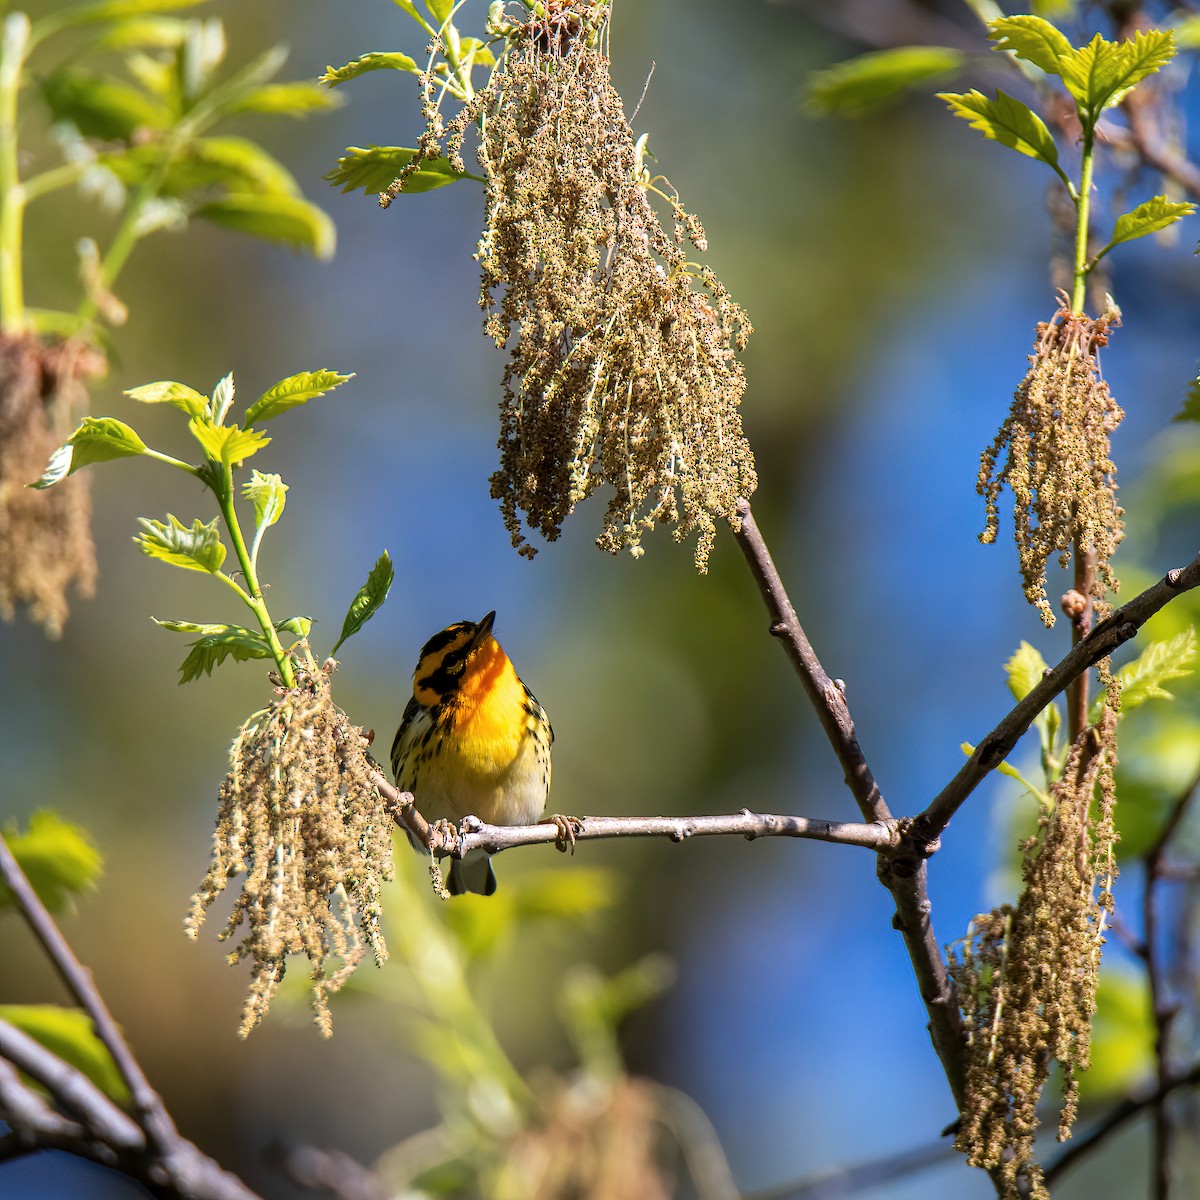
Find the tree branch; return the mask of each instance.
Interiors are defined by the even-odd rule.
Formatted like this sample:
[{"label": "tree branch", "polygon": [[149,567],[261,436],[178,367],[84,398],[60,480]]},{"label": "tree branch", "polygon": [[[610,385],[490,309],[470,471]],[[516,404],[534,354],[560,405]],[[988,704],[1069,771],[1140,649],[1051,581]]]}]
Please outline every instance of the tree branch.
[{"label": "tree branch", "polygon": [[845,779],[864,817],[875,822],[889,820],[891,815],[862,752],[846,702],[843,685],[831,679],[823,668],[806,636],[754,518],[749,501],[741,499],[736,511],[741,524],[735,534],[772,619],[770,634],[780,639],[813,705],[845,773]]},{"label": "tree branch", "polygon": [[[76,1001],[91,1019],[98,1037],[109,1052],[130,1093],[134,1108],[133,1120],[123,1114],[81,1074],[12,1026],[0,1021],[0,1055],[43,1083],[57,1106],[81,1117],[89,1132],[81,1142],[71,1139],[69,1125],[46,1129],[43,1112],[25,1104],[5,1110],[15,1132],[26,1144],[60,1148],[103,1162],[111,1152],[125,1172],[143,1180],[159,1194],[187,1200],[261,1200],[256,1194],[179,1134],[162,1101],[147,1080],[102,999],[89,972],[79,963],[0,833],[0,879],[13,895],[15,904]],[[0,1080],[4,1098],[12,1104],[14,1092]]]},{"label": "tree branch", "polygon": [[750,840],[777,835],[865,847],[883,854],[901,845],[898,822],[852,823],[774,814],[756,814],[745,808],[738,814],[719,815],[622,817],[600,816],[567,817],[525,826],[492,826],[469,816],[458,829],[429,825],[414,808],[412,795],[396,788],[378,771],[371,778],[394,812],[394,817],[437,855],[460,858],[475,848],[495,853],[518,846],[551,843],[563,846],[568,842],[631,837],[666,837],[677,843],[701,836],[738,835]]},{"label": "tree branch", "polygon": [[1006,758],[1040,712],[1083,673],[1135,636],[1148,619],[1179,595],[1200,585],[1200,554],[1185,568],[1177,568],[1101,621],[1030,691],[978,745],[964,766],[913,822],[912,832],[918,842],[935,843],[954,815],[982,780]]}]

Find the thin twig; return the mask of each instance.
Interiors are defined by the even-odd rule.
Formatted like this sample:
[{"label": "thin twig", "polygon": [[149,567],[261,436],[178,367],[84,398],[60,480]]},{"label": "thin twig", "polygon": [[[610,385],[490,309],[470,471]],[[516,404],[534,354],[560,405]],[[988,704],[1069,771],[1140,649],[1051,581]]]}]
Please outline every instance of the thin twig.
[{"label": "thin twig", "polygon": [[1045,1168],[1045,1183],[1050,1187],[1082,1158],[1102,1144],[1114,1131],[1152,1106],[1161,1102],[1171,1093],[1181,1088],[1200,1085],[1200,1061],[1187,1072],[1173,1077],[1150,1093],[1139,1097],[1129,1098],[1117,1105],[1102,1119],[1086,1133],[1073,1139],[1071,1146]]},{"label": "thin twig", "polygon": [[[110,1129],[99,1139],[90,1135],[78,1143],[17,1123],[18,1113],[11,1113],[14,1131],[38,1145],[66,1149],[101,1162],[115,1152],[123,1170],[152,1186],[158,1194],[189,1200],[260,1200],[256,1193],[179,1134],[156,1091],[150,1085],[102,999],[89,972],[79,963],[0,833],[0,879],[12,894],[17,907],[79,1006],[89,1015],[98,1037],[111,1056],[132,1098],[136,1127],[144,1144],[140,1151],[127,1143],[128,1126],[110,1123],[111,1113],[101,1108],[96,1096],[83,1089],[69,1067],[63,1075],[54,1077],[46,1066],[44,1083],[59,1106],[98,1123],[94,1130]],[[25,1053],[28,1062],[37,1064],[20,1031],[9,1025],[0,1031],[6,1039],[0,1053],[11,1062]]]},{"label": "thin twig", "polygon": [[[1161,869],[1168,849],[1200,787],[1200,774],[1177,798],[1153,843],[1144,856],[1142,956],[1146,965],[1154,1030],[1154,1048],[1157,1081],[1161,1091],[1171,1078],[1171,1033],[1180,1006],[1168,996],[1160,943],[1158,889],[1162,879]],[[1152,1103],[1153,1143],[1152,1156],[1155,1200],[1168,1200],[1170,1192],[1170,1164],[1172,1133],[1170,1114],[1165,1094]]]},{"label": "thin twig", "polygon": [[859,743],[844,695],[844,686],[831,679],[823,668],[805,634],[753,515],[749,502],[744,499],[738,502],[737,513],[740,524],[735,535],[762,595],[771,618],[770,633],[781,640],[842,766],[847,783],[865,819],[874,822],[890,820],[891,814],[874,779]]},{"label": "thin twig", "polygon": [[969,760],[913,823],[913,835],[919,839],[936,840],[944,831],[950,820],[983,779],[1005,759],[1041,711],[1084,672],[1134,637],[1147,620],[1179,595],[1200,585],[1200,554],[1185,568],[1176,568],[1097,624],[977,745]]}]

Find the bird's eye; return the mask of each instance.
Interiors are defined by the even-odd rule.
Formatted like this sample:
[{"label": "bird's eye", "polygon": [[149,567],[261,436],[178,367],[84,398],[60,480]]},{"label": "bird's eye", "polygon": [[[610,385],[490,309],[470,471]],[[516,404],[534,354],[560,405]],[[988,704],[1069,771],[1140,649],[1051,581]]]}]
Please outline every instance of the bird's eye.
[{"label": "bird's eye", "polygon": [[452,676],[456,676],[462,673],[465,665],[465,660],[455,660],[446,664],[445,669],[448,674]]}]

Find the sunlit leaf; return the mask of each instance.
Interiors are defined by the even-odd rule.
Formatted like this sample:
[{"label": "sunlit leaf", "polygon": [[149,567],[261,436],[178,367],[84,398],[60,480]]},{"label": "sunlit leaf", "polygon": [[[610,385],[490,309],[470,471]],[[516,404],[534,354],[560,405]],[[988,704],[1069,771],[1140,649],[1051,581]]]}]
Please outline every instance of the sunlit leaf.
[{"label": "sunlit leaf", "polygon": [[813,114],[856,116],[878,107],[916,87],[947,79],[962,67],[965,57],[960,51],[940,46],[903,46],[895,49],[866,53],[813,74],[809,79],[806,91],[806,106]]},{"label": "sunlit leaf", "polygon": [[205,413],[208,403],[208,398],[186,385],[172,381],[159,381],[126,390],[124,394],[142,403],[167,403],[194,417],[199,417]]},{"label": "sunlit leaf", "polygon": [[209,459],[230,466],[244,461],[270,442],[270,437],[261,431],[230,426],[218,426],[205,419],[195,419],[189,422],[189,428]]},{"label": "sunlit leaf", "polygon": [[233,194],[256,193],[298,195],[300,189],[293,176],[278,160],[250,140],[231,136],[190,139],[181,149],[154,143],[132,147],[121,152],[102,155],[100,162],[128,187],[140,186],[153,177],[161,179],[160,194],[171,197],[184,197],[201,189],[219,187]]},{"label": "sunlit leaf", "polygon": [[332,257],[336,240],[335,227],[328,215],[311,203],[295,196],[251,194],[235,194],[199,206],[193,214],[223,227],[305,251],[322,260]]},{"label": "sunlit leaf", "polygon": [[219,380],[213,390],[211,401],[208,407],[208,417],[214,425],[222,425],[233,403],[235,396],[235,385],[233,373],[231,372]]},{"label": "sunlit leaf", "polygon": [[1074,52],[1062,72],[1063,83],[1076,101],[1082,115],[1094,121],[1104,109],[1118,104],[1135,85],[1167,64],[1175,55],[1174,37],[1172,31],[1151,30],[1137,32],[1130,41],[1109,42],[1098,34],[1087,45]]},{"label": "sunlit leaf", "polygon": [[1162,685],[1171,680],[1191,675],[1197,651],[1197,636],[1194,627],[1189,626],[1170,639],[1152,642],[1139,656],[1123,667],[1116,675],[1121,685],[1121,712],[1129,711],[1150,699],[1173,699],[1173,694]]},{"label": "sunlit leaf", "polygon": [[309,635],[313,621],[311,617],[301,616],[294,616],[275,622],[275,629],[282,633],[291,633],[300,638],[305,638]]},{"label": "sunlit leaf", "polygon": [[434,18],[439,27],[449,21],[455,6],[455,0],[425,0],[426,6],[430,13]]},{"label": "sunlit leaf", "polygon": [[1018,15],[995,20],[989,23],[989,37],[997,43],[995,48],[1000,51],[1010,51],[1020,58],[1031,63],[1048,74],[1061,76],[1064,64],[1070,61],[1076,51],[1064,34],[1053,25],[1041,17],[1030,15]]},{"label": "sunlit leaf", "polygon": [[152,618],[160,627],[176,632],[201,635],[190,646],[189,653],[180,667],[180,685],[206,674],[211,675],[213,669],[230,657],[237,661],[271,658],[271,649],[260,633],[242,625],[218,623],[203,624],[183,621],[160,620]]},{"label": "sunlit leaf", "polygon": [[329,66],[320,78],[320,82],[330,87],[335,87],[342,83],[368,72],[384,69],[393,69],[420,75],[423,69],[409,56],[398,52],[370,52],[338,68]]},{"label": "sunlit leaf", "polygon": [[330,652],[331,657],[344,642],[364,625],[384,603],[394,579],[394,567],[385,549],[372,569],[366,582],[353,599],[345,618],[339,638]]},{"label": "sunlit leaf", "polygon": [[[43,904],[52,912],[60,912],[69,897],[93,888],[102,870],[102,858],[86,831],[49,810],[40,810],[30,816],[26,830],[22,832],[14,825],[6,825],[4,832],[9,847]],[[0,909],[12,907],[12,895],[0,883]]]},{"label": "sunlit leaf", "polygon": [[1041,682],[1048,667],[1040,652],[1027,642],[1023,641],[1005,665],[1005,670],[1010,691],[1016,700],[1021,700]]},{"label": "sunlit leaf", "polygon": [[60,6],[54,15],[57,24],[62,28],[112,21],[122,21],[127,18],[162,12],[174,11],[197,6],[205,0],[97,0],[97,2],[75,6]]},{"label": "sunlit leaf", "polygon": [[133,539],[138,548],[149,556],[182,568],[215,573],[220,569],[226,555],[226,549],[220,538],[218,526],[219,517],[205,525],[197,517],[190,528],[183,525],[173,515],[168,514],[168,523],[145,518],[137,519],[143,531]]},{"label": "sunlit leaf", "polygon": [[315,82],[294,81],[283,83],[264,85],[249,92],[226,108],[227,113],[256,113],[302,117],[312,112],[333,110],[341,106],[341,97],[332,94]]},{"label": "sunlit leaf", "polygon": [[83,1010],[47,1004],[28,1005],[0,1004],[0,1018],[19,1029],[63,1061],[76,1068],[108,1096],[119,1104],[125,1104],[129,1097],[128,1089],[107,1049],[96,1035],[90,1018]]},{"label": "sunlit leaf", "polygon": [[1154,1026],[1151,1002],[1145,973],[1125,964],[1106,960],[1098,984],[1089,1070],[1080,1074],[1081,1098],[1084,1104],[1102,1104],[1125,1097],[1152,1078],[1154,1069]]},{"label": "sunlit leaf", "polygon": [[1057,148],[1052,135],[1043,121],[1024,104],[998,89],[993,100],[977,90],[973,89],[965,94],[939,93],[939,97],[947,102],[952,112],[965,119],[988,139],[996,141],[1024,155],[1038,159],[1054,167],[1058,163]]},{"label": "sunlit leaf", "polygon": [[[96,50],[122,50],[138,48],[168,49],[178,47],[186,36],[187,22],[176,18],[166,17],[146,17],[144,18],[123,20],[105,32],[92,43]],[[193,3],[199,3],[203,0],[188,0]]]},{"label": "sunlit leaf", "polygon": [[109,141],[129,141],[139,130],[164,128],[170,123],[170,114],[164,106],[146,93],[122,81],[77,70],[64,70],[42,80],[43,95],[56,121],[71,123],[86,137]]},{"label": "sunlit leaf", "polygon": [[270,526],[278,521],[284,510],[288,485],[284,484],[279,474],[264,474],[255,469],[252,473],[251,479],[243,485],[243,496],[251,501],[254,507],[256,530]]},{"label": "sunlit leaf", "polygon": [[[385,191],[402,172],[417,152],[414,148],[372,146],[366,148],[349,146],[344,155],[338,159],[338,166],[323,177],[334,186],[340,186],[343,193],[361,189],[368,194],[378,194]],[[443,157],[422,160],[420,169],[406,181],[404,194],[424,192],[452,183],[467,176],[454,170],[448,160]]]},{"label": "sunlit leaf", "polygon": [[262,395],[247,411],[244,421],[248,423],[270,419],[292,408],[324,395],[354,377],[353,373],[343,374],[327,369],[300,373],[279,382]]},{"label": "sunlit leaf", "polygon": [[1109,245],[1113,246],[1160,231],[1178,220],[1195,212],[1196,204],[1186,202],[1172,202],[1164,196],[1156,196],[1117,218]]},{"label": "sunlit leaf", "polygon": [[33,486],[40,488],[48,486],[70,473],[94,463],[144,454],[146,446],[132,428],[115,418],[98,418],[86,417],[64,447],[56,451],[46,472]]}]

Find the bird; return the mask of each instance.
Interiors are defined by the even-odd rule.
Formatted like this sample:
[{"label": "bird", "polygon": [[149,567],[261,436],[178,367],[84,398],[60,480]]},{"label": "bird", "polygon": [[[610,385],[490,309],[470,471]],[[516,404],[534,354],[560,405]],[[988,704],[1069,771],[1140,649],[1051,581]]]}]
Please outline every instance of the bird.
[{"label": "bird", "polygon": [[[545,810],[551,781],[551,750],[554,734],[545,710],[519,676],[492,633],[495,611],[476,622],[462,619],[433,635],[421,649],[413,676],[412,691],[391,749],[391,766],[398,787],[413,794],[416,809],[431,823],[442,820],[457,824],[470,814],[489,824],[522,825],[537,823]],[[497,888],[490,855],[477,848],[451,863],[446,886],[451,895],[474,893],[490,897]]]}]

